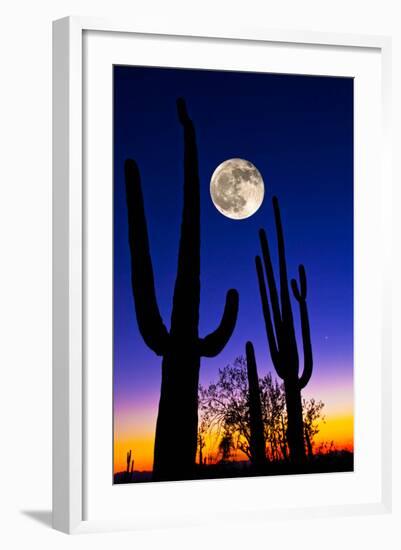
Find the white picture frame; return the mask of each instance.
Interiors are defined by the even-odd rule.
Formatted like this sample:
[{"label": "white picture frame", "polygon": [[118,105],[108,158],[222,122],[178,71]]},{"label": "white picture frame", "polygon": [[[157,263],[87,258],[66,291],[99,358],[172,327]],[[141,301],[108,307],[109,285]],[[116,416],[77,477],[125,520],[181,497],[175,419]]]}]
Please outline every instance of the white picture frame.
[{"label": "white picture frame", "polygon": [[[196,491],[201,502],[206,496],[200,487],[206,483],[192,482],[143,485],[138,489],[143,505],[130,517],[109,516],[101,507],[96,517],[88,517],[88,467],[84,457],[90,445],[104,444],[98,440],[88,444],[88,435],[91,431],[91,414],[85,401],[92,381],[88,374],[86,298],[88,283],[85,273],[91,239],[87,237],[88,228],[85,216],[85,203],[88,199],[84,182],[88,176],[85,160],[88,150],[85,133],[87,103],[84,88],[89,74],[85,72],[84,59],[91,59],[84,36],[89,34],[106,36],[109,44],[118,38],[145,37],[148,42],[168,38],[187,43],[208,44],[209,53],[217,43],[234,44],[283,45],[300,50],[299,57],[317,47],[332,49],[344,56],[360,51],[374,52],[380,65],[380,83],[380,115],[376,123],[380,126],[380,167],[378,192],[380,196],[381,206],[377,219],[380,224],[380,234],[376,246],[380,249],[382,269],[375,276],[375,302],[381,313],[380,335],[372,337],[380,350],[380,361],[375,365],[377,378],[363,390],[368,398],[375,394],[379,421],[377,426],[378,442],[377,472],[378,478],[374,498],[367,493],[360,501],[355,498],[341,502],[341,496],[318,506],[270,506],[268,516],[263,507],[236,511],[234,503],[229,510],[232,520],[253,517],[261,521],[273,517],[309,517],[315,515],[338,515],[388,512],[391,508],[391,411],[390,286],[388,278],[390,261],[391,177],[389,136],[390,132],[391,40],[386,37],[343,35],[307,32],[287,32],[258,29],[220,29],[174,28],[143,28],[139,25],[78,17],[69,17],[54,22],[53,27],[53,524],[55,528],[68,533],[121,529],[135,529],[151,525],[186,525],[203,520],[179,507],[162,516],[147,504],[147,497],[162,503],[169,497],[176,503],[191,498],[191,492]],[[223,480],[225,491],[229,495],[231,486],[239,481]],[[248,485],[242,483],[242,490],[256,490],[252,480],[247,480]],[[103,392],[107,391],[107,372],[99,386]],[[161,58],[160,48],[151,52],[154,59]],[[98,493],[96,500],[108,499],[105,493]],[[222,482],[213,481],[206,487],[209,494],[213,484]],[[176,66],[178,60],[170,56],[171,65]],[[106,405],[104,415],[112,415]],[[105,48],[99,43],[100,56]],[[109,137],[102,146],[111,143]]]}]

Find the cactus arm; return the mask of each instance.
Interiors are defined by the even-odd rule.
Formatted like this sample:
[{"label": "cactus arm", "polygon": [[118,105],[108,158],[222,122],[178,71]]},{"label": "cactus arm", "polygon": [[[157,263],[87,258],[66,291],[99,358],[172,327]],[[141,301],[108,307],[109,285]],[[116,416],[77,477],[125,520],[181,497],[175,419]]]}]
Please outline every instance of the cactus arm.
[{"label": "cactus arm", "polygon": [[146,344],[158,355],[162,355],[166,351],[169,337],[168,332],[162,320],[157,303],[152,264],[149,248],[149,244],[139,171],[135,161],[128,159],[125,163],[126,196],[128,215],[129,244],[131,252],[131,277],[138,328]]},{"label": "cactus arm", "polygon": [[[262,305],[263,314],[270,351],[273,364],[278,374],[282,378],[284,378],[284,373],[281,367],[279,353],[275,335],[274,332],[267,293],[261,259],[258,255],[255,260]],[[280,330],[276,328],[276,333]]]},{"label": "cactus arm", "polygon": [[299,303],[301,320],[304,362],[304,367],[302,375],[299,380],[300,389],[303,389],[308,383],[312,375],[313,367],[313,359],[308,312],[306,302],[307,288],[306,275],[304,266],[300,264],[299,268],[300,288],[298,288],[298,284],[294,278],[291,282],[291,285],[294,296]]},{"label": "cactus arm", "polygon": [[239,300],[238,292],[234,289],[232,289],[227,292],[225,305],[223,315],[220,324],[216,330],[204,338],[199,340],[200,355],[206,357],[214,357],[220,353],[230,339],[236,324],[238,312]]},{"label": "cactus arm", "polygon": [[279,262],[280,282],[280,292],[282,311],[282,320],[291,324],[293,324],[293,319],[289,295],[287,271],[285,252],[285,245],[279,205],[277,197],[273,197],[272,201],[273,205],[277,237]]},{"label": "cactus arm", "polygon": [[299,380],[300,388],[303,389],[308,383],[312,375],[313,367],[313,359],[311,342],[309,321],[307,307],[305,301],[301,301],[300,304],[301,319],[302,329],[303,349],[304,357],[304,367],[302,375]]},{"label": "cactus arm", "polygon": [[277,237],[279,263],[280,281],[280,291],[282,319],[283,334],[279,335],[285,337],[285,343],[281,343],[281,347],[285,356],[285,363],[291,364],[291,369],[298,377],[299,360],[292,309],[290,300],[286,261],[284,237],[278,200],[275,196],[272,201],[273,205]]},{"label": "cactus arm", "polygon": [[263,228],[259,232],[263,260],[268,284],[269,288],[272,310],[274,322],[276,329],[277,339],[279,339],[279,328],[281,324],[282,319],[281,318],[280,306],[271,258],[270,252],[266,235],[266,234]]}]

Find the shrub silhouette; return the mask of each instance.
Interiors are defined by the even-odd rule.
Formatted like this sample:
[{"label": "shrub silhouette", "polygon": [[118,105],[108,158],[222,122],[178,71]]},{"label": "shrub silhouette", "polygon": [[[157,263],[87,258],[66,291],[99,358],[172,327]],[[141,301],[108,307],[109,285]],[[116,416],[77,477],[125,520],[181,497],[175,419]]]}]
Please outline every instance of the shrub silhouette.
[{"label": "shrub silhouette", "polygon": [[194,126],[187,113],[184,100],[180,98],[177,102],[178,117],[184,132],[184,195],[177,272],[173,300],[170,332],[162,321],[157,303],[140,179],[139,170],[134,160],[127,160],[125,164],[126,190],[131,261],[132,285],[138,328],[146,344],[158,355],[163,356],[161,390],[155,436],[153,480],[169,480],[189,478],[193,476],[197,444],[198,418],[198,383],[201,357],[214,357],[220,353],[232,335],[236,322],[238,310],[238,292],[232,289],[227,292],[225,307],[219,327],[205,338],[199,338],[198,330],[200,297],[200,201],[197,146]]},{"label": "shrub silhouette", "polygon": [[[299,378],[299,359],[287,275],[284,238],[278,200],[274,196],[273,205],[278,245],[280,297],[278,293],[265,231],[261,229],[259,233],[265,273],[263,269],[261,258],[257,256],[255,260],[265,324],[272,362],[279,377],[283,379],[285,391],[288,422],[287,435],[291,461],[295,463],[304,463],[306,457],[305,450],[302,408],[301,391],[308,383],[311,377],[313,368],[313,359],[307,306],[306,302],[307,286],[305,269],[303,265],[299,266],[300,285],[292,278],[291,285],[294,296],[299,304],[302,332],[304,364],[302,376]],[[269,289],[270,304],[265,283],[265,274]]]},{"label": "shrub silhouette", "polygon": [[220,464],[224,464],[230,461],[231,456],[231,452],[233,448],[233,439],[231,434],[229,433],[224,433],[220,441],[219,446],[219,451],[221,456],[220,463]]}]

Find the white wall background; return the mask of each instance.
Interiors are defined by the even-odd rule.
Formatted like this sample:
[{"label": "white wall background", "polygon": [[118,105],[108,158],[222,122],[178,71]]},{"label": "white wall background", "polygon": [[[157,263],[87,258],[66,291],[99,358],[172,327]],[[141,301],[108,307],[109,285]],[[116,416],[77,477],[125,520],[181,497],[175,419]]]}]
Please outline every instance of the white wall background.
[{"label": "white wall background", "polygon": [[[399,548],[401,543],[400,476],[395,471],[395,516],[349,518],[267,523],[258,527],[246,525],[224,526],[207,530],[186,529],[161,532],[124,533],[69,537],[50,530],[51,483],[51,20],[68,15],[118,16],[150,23],[156,19],[162,21],[185,20],[217,25],[229,20],[231,26],[261,26],[277,28],[394,35],[394,120],[393,124],[395,159],[399,158],[401,111],[396,99],[401,97],[401,16],[397,0],[370,1],[366,0],[263,0],[204,0],[200,1],[158,0],[56,0],[15,0],[3,5],[0,38],[1,73],[0,96],[0,281],[0,425],[1,433],[0,468],[0,544],[8,549],[30,546],[37,548],[83,548],[90,543],[101,549],[116,545],[142,549],[164,548],[171,545],[178,549],[277,547],[344,549],[359,548]],[[394,387],[401,388],[399,334],[401,328],[399,314],[394,313]],[[394,202],[394,217],[398,219],[401,206],[399,188],[400,172],[398,163],[395,175]],[[401,281],[400,241],[397,236],[395,244],[394,282]],[[395,420],[394,457],[396,465],[401,463],[399,424]],[[395,310],[401,306],[399,285],[395,284],[393,301]],[[395,395],[394,414],[401,421],[399,398]],[[401,226],[397,219],[395,231],[400,234]]]}]

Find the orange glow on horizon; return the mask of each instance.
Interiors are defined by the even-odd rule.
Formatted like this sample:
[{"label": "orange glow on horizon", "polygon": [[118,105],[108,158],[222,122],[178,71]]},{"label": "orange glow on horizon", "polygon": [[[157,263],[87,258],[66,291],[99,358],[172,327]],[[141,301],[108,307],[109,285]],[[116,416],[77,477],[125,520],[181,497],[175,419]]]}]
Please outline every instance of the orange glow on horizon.
[{"label": "orange glow on horizon", "polygon": [[319,427],[319,432],[315,438],[315,447],[319,447],[320,444],[325,443],[329,444],[333,441],[334,445],[337,450],[344,450],[353,451],[354,445],[354,419],[352,414],[340,414],[331,416],[327,415],[326,422],[320,422]]},{"label": "orange glow on horizon", "polygon": [[[114,473],[120,472],[126,470],[126,457],[127,453],[131,448],[134,461],[134,469],[138,471],[151,471],[153,466],[154,436],[154,432],[148,429],[140,434],[129,436],[126,430],[119,436],[118,432],[115,433],[114,446]],[[332,441],[336,450],[344,450],[353,451],[354,428],[354,421],[352,412],[344,414],[340,414],[326,415],[326,421],[319,424],[319,432],[315,438],[315,450],[317,450],[322,443],[326,443],[329,448]],[[219,436],[216,434],[210,434],[203,450],[203,456],[207,458],[209,463],[215,463],[218,459],[218,444]],[[240,451],[235,451],[232,456],[232,460],[245,460],[248,458]]]},{"label": "orange glow on horizon", "polygon": [[153,464],[154,438],[154,433],[141,437],[126,437],[119,439],[115,438],[114,445],[114,473],[125,471],[127,463],[126,460],[128,450],[132,450],[132,457],[134,460],[134,470],[141,471],[148,471],[152,470]]}]

